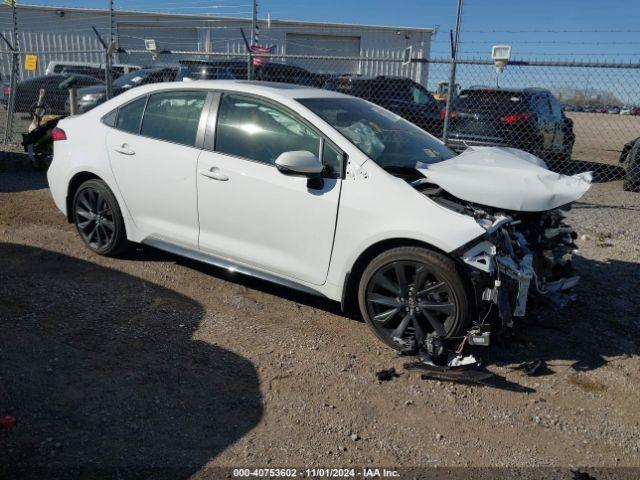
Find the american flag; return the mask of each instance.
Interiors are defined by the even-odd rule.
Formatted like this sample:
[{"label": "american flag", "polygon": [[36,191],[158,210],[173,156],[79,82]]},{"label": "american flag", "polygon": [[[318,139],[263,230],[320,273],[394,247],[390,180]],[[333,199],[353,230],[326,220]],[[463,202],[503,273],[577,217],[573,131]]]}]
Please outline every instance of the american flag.
[{"label": "american flag", "polygon": [[271,54],[273,54],[277,46],[273,45],[269,46],[254,45],[256,44],[250,46],[250,50],[253,56],[253,67],[257,68],[261,67],[269,62],[271,58]]}]

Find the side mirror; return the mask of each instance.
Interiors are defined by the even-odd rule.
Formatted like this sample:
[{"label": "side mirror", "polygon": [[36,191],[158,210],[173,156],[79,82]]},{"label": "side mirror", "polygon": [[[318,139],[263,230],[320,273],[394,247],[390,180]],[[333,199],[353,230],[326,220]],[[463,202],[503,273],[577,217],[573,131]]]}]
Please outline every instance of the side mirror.
[{"label": "side mirror", "polygon": [[278,170],[284,174],[305,176],[306,177],[314,177],[321,173],[323,169],[323,165],[316,155],[307,151],[290,151],[282,153],[276,160],[275,164]]}]

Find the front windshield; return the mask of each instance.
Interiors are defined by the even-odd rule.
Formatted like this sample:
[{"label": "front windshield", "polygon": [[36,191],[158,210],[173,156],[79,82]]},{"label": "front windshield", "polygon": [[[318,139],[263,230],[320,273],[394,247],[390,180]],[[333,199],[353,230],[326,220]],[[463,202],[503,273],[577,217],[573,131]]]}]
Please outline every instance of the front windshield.
[{"label": "front windshield", "polygon": [[393,113],[366,101],[356,98],[311,98],[297,100],[326,121],[340,132],[358,148],[379,165],[386,169],[418,168],[454,157],[455,153],[429,134]]},{"label": "front windshield", "polygon": [[128,88],[139,85],[144,79],[148,73],[143,71],[138,70],[138,71],[131,72],[121,76],[113,81],[113,85],[117,87]]}]

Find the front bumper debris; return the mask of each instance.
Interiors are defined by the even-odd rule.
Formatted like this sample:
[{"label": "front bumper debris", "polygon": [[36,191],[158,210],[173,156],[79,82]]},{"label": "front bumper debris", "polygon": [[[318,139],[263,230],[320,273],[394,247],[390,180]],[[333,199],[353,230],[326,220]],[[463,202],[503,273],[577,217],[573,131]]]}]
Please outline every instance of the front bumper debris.
[{"label": "front bumper debris", "polygon": [[[576,248],[574,241],[577,235],[564,221],[564,211],[553,210],[540,215],[516,219],[510,216],[500,215],[493,217],[486,216],[478,221],[486,230],[485,238],[460,253],[460,257],[470,270],[476,272],[474,284],[480,287],[481,294],[480,303],[496,305],[500,325],[505,328],[513,328],[513,318],[525,316],[530,295],[542,296],[560,306],[575,298],[570,290],[578,284],[580,278],[574,275],[571,266],[572,255]],[[470,345],[488,345],[487,324],[479,318],[467,337]],[[488,318],[488,308],[481,305],[480,315]]]}]

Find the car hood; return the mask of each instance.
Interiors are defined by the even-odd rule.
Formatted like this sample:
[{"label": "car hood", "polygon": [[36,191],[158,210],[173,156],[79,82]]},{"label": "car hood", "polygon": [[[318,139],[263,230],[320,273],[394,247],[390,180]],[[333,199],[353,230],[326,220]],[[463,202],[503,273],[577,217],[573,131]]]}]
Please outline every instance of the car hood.
[{"label": "car hood", "polygon": [[577,200],[590,188],[592,176],[590,172],[569,176],[556,173],[549,170],[544,161],[526,152],[517,149],[504,147],[470,147],[463,153],[451,159],[434,164],[419,164],[418,169],[430,182],[434,183],[454,196],[466,201],[487,206],[515,211],[524,211],[535,212],[553,209]]}]

